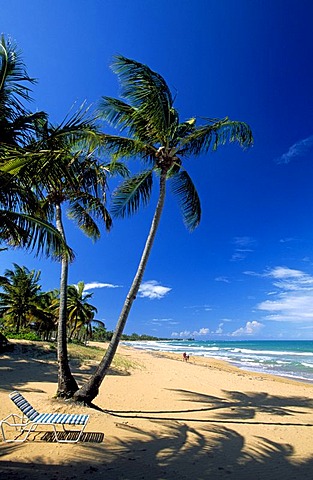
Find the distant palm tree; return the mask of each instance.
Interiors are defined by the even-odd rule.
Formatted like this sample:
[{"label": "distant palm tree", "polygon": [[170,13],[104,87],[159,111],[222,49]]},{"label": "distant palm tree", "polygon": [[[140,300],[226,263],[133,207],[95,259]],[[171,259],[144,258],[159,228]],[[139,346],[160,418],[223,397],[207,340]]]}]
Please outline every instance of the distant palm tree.
[{"label": "distant palm tree", "polygon": [[88,302],[92,297],[94,293],[84,293],[85,283],[81,281],[77,285],[71,285],[68,287],[67,304],[68,316],[68,320],[70,331],[69,339],[73,339],[74,334],[77,338],[82,329],[84,329],[85,337],[91,336],[91,323],[97,310],[96,308]]},{"label": "distant palm tree", "polygon": [[39,291],[41,287],[38,283],[40,278],[40,272],[30,271],[25,267],[14,264],[14,270],[5,270],[3,277],[0,277],[0,285],[3,291],[0,294],[0,311],[3,316],[5,322],[15,328],[16,333],[19,333],[20,329],[26,327],[32,319],[37,308],[37,302]]},{"label": "distant palm tree", "polygon": [[32,319],[33,326],[37,334],[41,336],[45,340],[50,340],[52,335],[57,329],[57,324],[58,318],[53,309],[53,304],[56,298],[58,298],[58,290],[56,289],[51,291],[45,292],[40,292],[36,300],[36,310],[34,315]]},{"label": "distant palm tree", "polygon": [[251,145],[253,140],[251,130],[246,123],[231,120],[227,117],[221,120],[204,119],[203,125],[197,126],[195,117],[181,123],[177,110],[173,106],[174,100],[165,80],[147,66],[122,56],[117,56],[113,64],[113,70],[117,74],[122,85],[122,96],[128,103],[118,99],[106,97],[102,98],[101,113],[103,118],[121,131],[125,131],[126,135],[120,136],[103,134],[103,145],[115,158],[136,157],[141,159],[146,168],[125,181],[116,191],[113,197],[113,206],[112,213],[120,217],[136,212],[141,205],[146,205],[150,198],[154,176],[158,180],[159,196],[151,226],[140,262],[120,315],[111,341],[105,355],[95,373],[74,396],[76,400],[89,403],[97,396],[99,387],[105,376],[114,356],[132,305],[139,289],[161,217],[165,200],[167,181],[171,183],[173,193],[178,197],[186,227],[192,231],[199,224],[201,215],[200,201],[194,185],[183,164],[183,159],[207,153],[228,142],[237,142],[243,147]]}]

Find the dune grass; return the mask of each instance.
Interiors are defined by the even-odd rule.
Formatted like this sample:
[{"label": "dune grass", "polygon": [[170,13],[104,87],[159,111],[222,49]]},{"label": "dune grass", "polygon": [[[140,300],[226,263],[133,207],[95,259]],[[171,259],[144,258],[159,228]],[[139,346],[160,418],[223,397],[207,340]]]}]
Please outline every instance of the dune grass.
[{"label": "dune grass", "polygon": [[[78,344],[70,343],[68,346],[68,351],[70,360],[78,361],[79,363],[85,362],[96,363],[100,362],[105,352],[106,349],[95,346],[86,346]],[[138,363],[130,360],[124,356],[116,353],[112,363],[112,368],[116,370],[124,371],[125,372],[135,368],[140,368],[143,366]]]},{"label": "dune grass", "polygon": [[[15,339],[10,342],[14,347],[13,351],[9,354],[16,356],[29,356],[36,359],[51,361],[56,361],[57,357],[57,350],[56,343],[52,342],[24,340]],[[68,348],[69,362],[78,366],[89,364],[90,365],[97,365],[101,360],[105,352],[105,348],[93,345],[86,346],[81,344],[69,343]],[[143,368],[143,365],[130,360],[125,356],[120,354],[116,354],[112,363],[111,370],[116,370],[125,373],[133,369]]]}]

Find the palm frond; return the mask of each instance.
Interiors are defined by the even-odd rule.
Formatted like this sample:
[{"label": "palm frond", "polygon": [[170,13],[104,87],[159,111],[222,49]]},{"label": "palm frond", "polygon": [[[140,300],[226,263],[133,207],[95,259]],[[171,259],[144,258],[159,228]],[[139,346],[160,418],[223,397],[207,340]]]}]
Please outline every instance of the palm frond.
[{"label": "palm frond", "polygon": [[74,256],[73,252],[65,243],[62,237],[53,225],[40,218],[23,213],[14,212],[0,209],[0,238],[11,246],[25,248],[35,252],[36,256],[42,254],[60,259],[64,254],[68,256],[69,260],[73,260]]},{"label": "palm frond", "polygon": [[156,150],[153,146],[146,144],[139,140],[132,138],[123,137],[116,135],[102,134],[102,146],[105,151],[112,156],[114,160],[122,158],[129,158],[137,156],[144,159],[154,158],[154,154]]},{"label": "palm frond", "polygon": [[112,219],[101,198],[96,197],[86,192],[80,192],[73,196],[73,200],[69,197],[68,217],[74,220],[84,233],[91,237],[91,238],[98,239],[100,235],[100,232],[94,220],[93,219],[99,220],[103,222],[107,230],[110,231],[112,224]]},{"label": "palm frond", "polygon": [[224,145],[228,142],[238,142],[241,147],[250,147],[253,143],[253,138],[251,129],[245,122],[233,121],[229,120],[227,116],[225,119],[211,123],[195,128],[194,131],[181,140],[180,144],[181,146],[178,151],[178,154],[183,155],[191,154],[198,155],[208,152],[211,148],[214,152],[220,145]]},{"label": "palm frond", "polygon": [[103,168],[106,173],[111,176],[115,176],[116,175],[126,178],[130,176],[130,170],[123,163],[116,160],[113,160],[109,163],[105,163],[100,165],[100,168]]},{"label": "palm frond", "polygon": [[200,222],[201,218],[201,209],[200,200],[198,194],[194,185],[190,177],[186,171],[182,170],[171,178],[171,184],[173,193],[178,197],[179,202],[181,210],[183,215],[183,219],[186,226],[190,231],[194,230]]},{"label": "palm frond", "polygon": [[28,82],[34,84],[36,80],[28,76],[25,65],[21,58],[21,53],[17,48],[16,44],[9,38],[7,40],[2,34],[0,41],[0,107],[6,110],[7,112],[11,110],[11,114],[18,112],[22,113],[25,112],[21,99],[27,100],[31,99],[29,94],[31,90],[24,82]]},{"label": "palm frond", "polygon": [[113,71],[118,75],[122,88],[121,96],[129,101],[132,106],[137,108],[148,124],[154,127],[155,131],[159,133],[159,138],[163,138],[170,125],[171,119],[171,111],[173,104],[173,98],[170,89],[162,76],[152,70],[146,65],[119,55],[114,58],[112,66]]},{"label": "palm frond", "polygon": [[118,99],[113,98],[104,96],[99,103],[98,116],[116,128],[123,129],[131,126],[133,117],[136,111],[135,108],[124,102]]},{"label": "palm frond", "polygon": [[151,194],[153,177],[152,175],[152,171],[145,171],[126,180],[113,192],[112,201],[112,206],[111,210],[114,217],[119,217],[123,218],[128,215],[136,213],[141,205],[146,206],[149,200]]}]

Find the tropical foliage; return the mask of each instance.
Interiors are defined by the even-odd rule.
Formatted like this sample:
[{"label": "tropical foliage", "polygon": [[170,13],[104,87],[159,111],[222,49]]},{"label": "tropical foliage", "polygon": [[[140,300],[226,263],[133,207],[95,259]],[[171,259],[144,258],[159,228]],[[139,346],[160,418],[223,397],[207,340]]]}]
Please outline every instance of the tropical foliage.
[{"label": "tropical foliage", "polygon": [[132,284],[126,298],[111,341],[104,357],[95,373],[90,379],[75,395],[76,399],[89,403],[94,399],[113,359],[131,308],[140,286],[160,221],[166,197],[167,184],[169,181],[173,194],[177,197],[185,225],[191,231],[197,227],[201,218],[201,208],[199,196],[190,176],[185,168],[184,160],[190,157],[207,154],[228,142],[236,142],[243,147],[249,147],[253,141],[252,133],[247,123],[231,120],[227,117],[223,119],[205,119],[199,126],[195,117],[182,122],[177,111],[174,107],[174,97],[162,76],[151,70],[148,66],[122,56],[117,56],[112,66],[120,81],[122,89],[121,93],[122,99],[103,97],[100,107],[100,114],[104,120],[120,131],[120,135],[103,134],[103,146],[115,159],[136,157],[142,161],[143,170],[127,179],[114,192],[112,213],[119,218],[137,212],[141,205],[145,206],[150,199],[154,182],[157,181],[159,194],[157,203],[145,246]]},{"label": "tropical foliage", "polygon": [[[89,403],[94,399],[113,359],[130,311],[139,289],[161,219],[169,185],[178,202],[185,225],[191,232],[199,225],[201,218],[201,202],[195,186],[185,167],[185,160],[212,152],[223,144],[236,142],[242,147],[249,147],[253,141],[251,130],[246,123],[228,119],[192,118],[182,121],[174,105],[174,98],[164,78],[146,65],[119,55],[115,57],[112,67],[122,85],[121,98],[103,97],[96,117],[83,105],[71,116],[58,125],[52,125],[44,112],[31,113],[24,105],[30,98],[30,86],[35,82],[27,73],[19,51],[11,41],[1,37],[0,46],[0,240],[6,247],[18,246],[61,259],[61,279],[59,291],[40,293],[36,274],[16,265],[14,271],[7,270],[1,280],[2,289],[0,309],[7,325],[12,325],[18,331],[22,328],[31,326],[48,339],[57,322],[58,356],[59,370],[57,395]],[[100,223],[109,231],[113,222],[106,206],[107,177],[117,173],[127,177],[114,192],[111,204],[111,215],[122,218],[135,213],[150,201],[154,185],[158,186],[158,198],[145,246],[106,353],[94,375],[80,390],[69,368],[67,352],[67,339],[86,339],[94,326],[96,309],[88,301],[91,295],[84,293],[84,283],[68,287],[68,268],[74,254],[67,245],[63,214],[64,210],[80,229],[95,241],[100,237]],[[127,168],[119,160],[140,159],[142,168],[136,168],[136,173],[130,176]],[[100,118],[116,130],[117,134],[99,132],[97,123]],[[18,311],[17,294],[21,289],[25,286],[25,299],[22,311]],[[97,327],[99,335],[112,336],[99,321]],[[100,159],[102,154],[111,156],[111,163],[103,164]]]},{"label": "tropical foliage", "polygon": [[[0,318],[2,317],[2,327],[10,337],[24,337],[32,333],[36,339],[49,340],[55,339],[57,335],[60,303],[60,292],[56,289],[52,291],[43,292],[39,283],[41,272],[33,270],[14,264],[12,270],[5,270],[4,275],[0,279]],[[82,281],[75,285],[69,285],[67,292],[67,323],[68,341],[86,342],[88,339],[92,339],[94,329],[101,327],[104,333],[106,331],[104,323],[94,318],[97,308],[89,302],[93,294],[84,292],[85,285]]]},{"label": "tropical foliage", "polygon": [[29,179],[18,173],[21,166],[34,159],[33,154],[26,149],[33,137],[37,122],[45,120],[46,114],[42,112],[32,113],[24,107],[24,101],[30,101],[30,85],[36,82],[33,78],[29,77],[17,46],[10,39],[6,40],[3,35],[0,40],[0,241],[12,246],[18,246],[34,250],[38,253],[42,252],[47,255],[64,252],[66,247],[62,238],[53,226],[43,217],[38,217],[38,198],[30,188]]},{"label": "tropical foliage", "polygon": [[17,333],[19,333],[20,329],[26,327],[37,314],[37,303],[38,293],[40,289],[38,282],[40,278],[40,272],[30,271],[25,267],[21,267],[14,263],[14,270],[5,270],[3,277],[0,277],[0,285],[3,291],[0,294],[0,311],[7,325],[14,327]]}]

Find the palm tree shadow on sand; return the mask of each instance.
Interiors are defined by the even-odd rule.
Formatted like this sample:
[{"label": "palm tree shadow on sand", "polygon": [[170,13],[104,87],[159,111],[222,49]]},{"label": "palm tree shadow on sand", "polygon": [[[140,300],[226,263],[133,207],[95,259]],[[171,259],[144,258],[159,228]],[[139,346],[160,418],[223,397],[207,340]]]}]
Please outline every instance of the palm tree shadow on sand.
[{"label": "palm tree shadow on sand", "polygon": [[90,477],[95,480],[103,479],[104,475],[111,480],[142,479],[153,480],[174,480],[191,478],[195,480],[220,479],[228,478],[246,480],[253,478],[272,480],[283,478],[296,480],[311,479],[313,464],[313,457],[295,463],[292,458],[294,451],[290,445],[271,441],[257,436],[253,445],[246,446],[244,437],[229,428],[213,425],[199,430],[177,422],[162,422],[162,435],[157,430],[158,422],[152,424],[153,432],[147,432],[135,427],[124,425],[124,428],[136,431],[136,439],[117,440],[113,443],[106,440],[101,443],[85,443],[72,446],[70,461],[61,465],[45,463],[42,457],[33,458],[31,463],[6,461],[5,456],[21,446],[3,446],[0,467],[1,478],[8,478],[16,480],[28,479],[39,480],[44,475],[45,480],[52,480],[56,478],[69,478],[74,479]]},{"label": "palm tree shadow on sand", "polygon": [[[186,390],[173,390],[181,396],[180,401],[192,404],[203,404],[202,407],[193,406],[192,408],[173,410],[135,411],[122,410],[105,410],[105,412],[116,417],[129,418],[139,418],[165,420],[175,420],[201,422],[230,423],[244,423],[281,424],[285,426],[292,425],[299,425],[298,423],[292,423],[292,417],[294,414],[303,415],[304,421],[306,413],[303,409],[313,409],[313,400],[308,398],[295,396],[274,396],[270,395],[265,392],[255,392],[223,391],[224,397],[219,397]],[[282,421],[274,421],[268,422],[264,420],[254,420],[257,414],[276,416],[280,418],[289,417],[290,422]],[[300,425],[306,426],[313,426],[313,424],[301,423]]]}]

